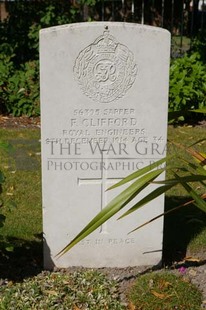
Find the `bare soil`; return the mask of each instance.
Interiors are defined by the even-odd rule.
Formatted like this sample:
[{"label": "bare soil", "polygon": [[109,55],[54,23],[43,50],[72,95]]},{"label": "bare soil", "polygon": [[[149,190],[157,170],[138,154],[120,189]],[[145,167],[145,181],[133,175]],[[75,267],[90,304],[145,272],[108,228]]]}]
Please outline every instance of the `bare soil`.
[{"label": "bare soil", "polygon": [[19,117],[15,117],[11,115],[6,116],[2,115],[0,115],[0,128],[14,129],[33,128],[40,128],[40,117],[29,117],[23,116]]}]

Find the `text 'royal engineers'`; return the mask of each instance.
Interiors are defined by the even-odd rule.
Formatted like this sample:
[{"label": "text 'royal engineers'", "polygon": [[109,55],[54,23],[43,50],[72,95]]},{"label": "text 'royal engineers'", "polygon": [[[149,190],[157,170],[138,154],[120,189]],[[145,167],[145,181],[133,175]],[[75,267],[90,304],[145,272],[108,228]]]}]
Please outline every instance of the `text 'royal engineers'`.
[{"label": "text 'royal engineers'", "polygon": [[[163,223],[162,218],[128,237],[127,232],[164,211],[164,196],[160,197],[136,212],[135,216],[129,216],[120,221],[116,220],[122,213],[115,216],[61,257],[57,259],[56,254],[64,248],[84,227],[102,209],[125,187],[106,192],[107,188],[116,183],[129,174],[155,162],[166,155],[168,87],[169,76],[170,36],[169,32],[159,28],[134,24],[106,22],[92,22],[59,26],[41,30],[40,35],[41,110],[42,126],[41,132],[42,150],[43,227],[44,235],[44,264],[46,268],[75,266],[96,267],[120,267],[158,264],[162,258]],[[150,185],[144,194],[150,193]]]}]

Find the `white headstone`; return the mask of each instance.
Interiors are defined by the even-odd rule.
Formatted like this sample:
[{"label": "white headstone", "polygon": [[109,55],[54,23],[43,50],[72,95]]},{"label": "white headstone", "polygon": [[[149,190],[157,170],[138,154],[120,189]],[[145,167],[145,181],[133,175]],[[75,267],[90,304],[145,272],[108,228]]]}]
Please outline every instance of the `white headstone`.
[{"label": "white headstone", "polygon": [[[41,101],[42,141],[43,212],[44,254],[46,268],[75,266],[96,267],[118,267],[159,264],[162,256],[163,220],[159,220],[130,235],[126,234],[141,224],[162,212],[164,208],[164,197],[162,196],[138,211],[117,222],[117,215],[60,258],[55,257],[110,200],[120,192],[123,188],[105,192],[108,187],[129,174],[165,156],[165,151],[167,128],[167,113],[170,45],[170,35],[168,31],[158,28],[136,24],[103,22],[94,22],[59,26],[42,30],[40,34]],[[122,210],[119,216],[127,210]]]}]

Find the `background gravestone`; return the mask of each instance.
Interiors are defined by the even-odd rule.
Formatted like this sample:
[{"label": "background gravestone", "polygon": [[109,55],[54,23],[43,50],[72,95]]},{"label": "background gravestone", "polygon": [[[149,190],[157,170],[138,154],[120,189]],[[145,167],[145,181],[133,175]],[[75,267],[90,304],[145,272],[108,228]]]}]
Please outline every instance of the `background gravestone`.
[{"label": "background gravestone", "polygon": [[161,219],[128,236],[129,231],[163,211],[164,207],[164,196],[160,197],[137,212],[117,222],[115,216],[59,259],[54,256],[117,194],[122,188],[108,192],[104,191],[114,183],[136,170],[165,156],[167,125],[167,115],[170,39],[170,33],[163,29],[135,24],[103,22],[73,24],[45,29],[40,32],[41,103],[42,141],[43,218],[44,228],[44,256],[46,268],[75,266],[98,267],[119,267],[157,264],[161,260],[162,252],[163,220]]}]

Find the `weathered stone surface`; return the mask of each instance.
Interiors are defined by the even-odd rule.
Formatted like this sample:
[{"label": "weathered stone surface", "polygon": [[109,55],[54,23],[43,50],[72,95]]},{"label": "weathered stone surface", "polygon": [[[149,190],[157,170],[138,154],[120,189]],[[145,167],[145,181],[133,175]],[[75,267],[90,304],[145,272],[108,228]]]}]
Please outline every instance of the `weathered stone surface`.
[{"label": "weathered stone surface", "polygon": [[[160,197],[137,212],[117,222],[117,215],[59,259],[55,256],[122,188],[104,192],[108,187],[132,172],[165,156],[167,125],[167,113],[169,66],[170,33],[163,29],[135,24],[103,22],[95,22],[60,26],[42,30],[40,34],[41,99],[42,145],[43,212],[44,232],[45,244],[44,249],[45,267],[49,268],[53,266],[62,267],[74,266],[97,267],[119,267],[157,264],[161,260],[162,250],[163,224],[161,219],[128,236],[128,232],[163,211],[164,205],[164,197]],[[152,189],[148,188],[139,198]]]}]

